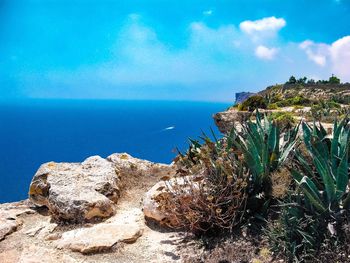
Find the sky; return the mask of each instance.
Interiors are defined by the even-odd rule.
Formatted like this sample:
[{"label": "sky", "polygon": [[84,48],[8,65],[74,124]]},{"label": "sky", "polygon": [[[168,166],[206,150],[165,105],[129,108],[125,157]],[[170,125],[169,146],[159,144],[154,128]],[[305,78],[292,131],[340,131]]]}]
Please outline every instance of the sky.
[{"label": "sky", "polygon": [[350,82],[350,0],[201,0],[37,0],[0,0],[0,98],[7,100],[36,98],[47,99],[123,99],[216,101],[229,102],[234,100],[234,93],[242,91],[259,91],[269,85],[285,82],[291,75],[316,79],[327,79],[333,73],[344,82]]}]

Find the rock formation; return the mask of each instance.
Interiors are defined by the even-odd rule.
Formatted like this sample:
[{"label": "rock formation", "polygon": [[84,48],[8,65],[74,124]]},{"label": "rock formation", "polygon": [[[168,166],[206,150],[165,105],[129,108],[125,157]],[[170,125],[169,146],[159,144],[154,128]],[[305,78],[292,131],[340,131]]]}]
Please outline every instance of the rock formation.
[{"label": "rock formation", "polygon": [[256,94],[257,93],[247,92],[239,92],[235,94],[235,104],[237,104],[241,103],[250,97]]},{"label": "rock formation", "polygon": [[57,163],[51,162],[42,165],[34,176],[30,186],[29,199],[21,202],[5,204],[0,204],[0,263],[73,262],[173,262],[180,258],[176,250],[177,234],[169,232],[160,232],[153,230],[156,226],[149,228],[145,223],[144,215],[142,211],[142,200],[146,192],[164,176],[170,177],[176,172],[172,165],[159,164],[134,158],[127,154],[113,154],[105,159],[98,156],[89,157],[81,163]]},{"label": "rock formation", "polygon": [[161,181],[154,185],[145,195],[143,202],[143,210],[144,214],[147,219],[151,219],[159,224],[172,228],[177,228],[179,225],[178,219],[174,215],[170,213],[166,206],[170,203],[174,195],[178,195],[178,198],[184,200],[187,198],[192,198],[191,194],[198,189],[198,184],[192,180],[193,176],[187,176],[183,177],[176,177],[170,178],[166,180]]},{"label": "rock formation", "polygon": [[54,218],[58,220],[65,220],[79,222],[96,218],[102,218],[109,217],[114,214],[114,203],[116,203],[120,194],[120,180],[116,174],[115,169],[112,163],[98,156],[93,156],[80,163],[56,163],[52,162],[41,165],[34,177],[30,186],[29,195],[30,200],[37,206],[46,206]]},{"label": "rock formation", "polygon": [[43,164],[39,169],[35,175],[30,186],[29,197],[33,204],[37,206],[46,206],[49,210],[54,219],[59,220],[73,221],[77,223],[97,219],[107,218],[115,214],[114,207],[120,196],[121,186],[123,179],[130,177],[136,177],[152,175],[169,172],[171,168],[167,165],[157,164],[147,161],[134,158],[127,154],[113,154],[106,159],[96,156],[89,157],[83,163],[59,163],[51,162]]},{"label": "rock formation", "polygon": [[227,133],[237,124],[248,119],[252,114],[251,112],[241,111],[236,110],[238,109],[232,108],[226,111],[217,113],[213,115],[213,118],[220,132],[225,133]]}]

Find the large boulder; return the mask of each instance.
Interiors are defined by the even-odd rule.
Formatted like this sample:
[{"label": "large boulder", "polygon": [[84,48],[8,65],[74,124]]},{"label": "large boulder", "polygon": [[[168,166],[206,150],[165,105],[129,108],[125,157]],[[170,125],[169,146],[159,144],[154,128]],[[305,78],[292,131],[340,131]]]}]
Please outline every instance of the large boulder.
[{"label": "large boulder", "polygon": [[50,162],[42,165],[34,176],[31,183],[29,191],[29,199],[37,206],[46,206],[49,210],[54,219],[58,220],[78,222],[76,223],[111,217],[115,212],[115,205],[120,197],[120,193],[123,187],[128,186],[132,188],[140,182],[140,177],[155,176],[155,177],[170,176],[176,172],[174,166],[170,165],[155,163],[135,158],[125,153],[115,153],[104,159],[98,156],[94,156],[87,158],[83,163],[60,163]]},{"label": "large boulder", "polygon": [[196,181],[195,176],[186,176],[184,177],[176,177],[156,183],[145,195],[143,202],[143,212],[146,219],[150,219],[160,225],[166,226],[172,228],[176,228],[180,226],[179,218],[173,213],[171,207],[173,204],[172,199],[176,196],[177,200],[182,199],[183,202],[189,198],[193,198],[193,193],[198,191],[200,185]]},{"label": "large boulder", "polygon": [[151,219],[155,221],[160,224],[167,224],[167,223],[172,221],[169,215],[167,215],[162,206],[160,202],[160,198],[166,199],[171,197],[167,190],[167,186],[165,181],[161,181],[157,183],[145,194],[145,196],[143,200],[143,211],[144,215],[147,219]]},{"label": "large boulder", "polygon": [[39,169],[32,180],[29,191],[29,198],[36,206],[47,206],[54,219],[78,222],[87,221],[97,218],[104,218],[109,217],[114,214],[114,203],[118,200],[120,193],[120,181],[116,173],[114,164],[98,156],[94,156],[87,158],[83,163],[59,163],[51,162],[43,164]]}]

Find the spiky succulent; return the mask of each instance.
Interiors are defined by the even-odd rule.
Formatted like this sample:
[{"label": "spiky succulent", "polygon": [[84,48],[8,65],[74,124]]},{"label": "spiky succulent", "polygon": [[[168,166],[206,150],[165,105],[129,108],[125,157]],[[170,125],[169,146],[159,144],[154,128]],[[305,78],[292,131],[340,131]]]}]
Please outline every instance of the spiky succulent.
[{"label": "spiky succulent", "polygon": [[292,152],[297,141],[297,137],[299,125],[288,131],[284,134],[282,134],[277,124],[270,118],[266,117],[262,120],[258,111],[256,114],[256,122],[250,121],[250,120],[242,124],[242,130],[240,131],[236,128],[234,128],[229,136],[228,142],[242,153],[244,162],[250,171],[253,185],[253,192],[258,193],[264,192],[267,195],[271,191],[270,178],[271,173],[279,169],[286,161],[291,152]]},{"label": "spiky succulent", "polygon": [[306,205],[325,217],[334,216],[342,210],[349,208],[350,200],[350,195],[347,189],[349,181],[349,154],[350,130],[348,125],[349,121],[345,118],[339,124],[336,120],[333,127],[333,132],[332,136],[328,136],[324,128],[320,123],[319,128],[315,123],[312,128],[307,123],[303,123],[303,137],[306,148],[312,163],[307,162],[307,156],[299,154],[297,158],[303,170],[293,170],[292,174],[295,180],[299,185],[305,196]]}]

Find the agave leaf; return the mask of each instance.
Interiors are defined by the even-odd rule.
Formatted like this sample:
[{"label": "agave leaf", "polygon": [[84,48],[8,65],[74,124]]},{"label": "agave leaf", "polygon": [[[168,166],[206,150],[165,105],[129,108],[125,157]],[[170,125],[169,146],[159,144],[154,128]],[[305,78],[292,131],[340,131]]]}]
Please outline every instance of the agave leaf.
[{"label": "agave leaf", "polygon": [[261,149],[263,146],[264,145],[260,135],[256,128],[256,126],[255,124],[251,126],[249,130],[246,131],[247,140],[251,143],[254,144],[257,149]]},{"label": "agave leaf", "polygon": [[348,176],[348,149],[346,148],[344,153],[339,164],[337,171],[336,177],[336,181],[337,191],[340,191],[341,195],[342,194],[346,191],[346,187],[348,184],[349,179]]},{"label": "agave leaf", "polygon": [[326,142],[317,137],[312,137],[312,141],[313,140],[311,143],[313,147],[312,150],[317,152],[314,152],[314,154],[316,154],[320,160],[321,160],[325,163],[328,163],[330,160],[330,156],[328,148]]},{"label": "agave leaf", "polygon": [[317,211],[321,213],[325,212],[327,209],[323,202],[322,201],[320,194],[316,186],[312,181],[312,180],[305,176],[303,176],[299,173],[293,169],[292,174],[292,175],[295,180],[299,185],[303,191],[304,195],[308,198],[310,202]]},{"label": "agave leaf", "polygon": [[313,246],[314,244],[314,237],[311,236],[311,235],[304,231],[302,231],[298,229],[297,230],[297,231],[304,239],[307,243],[309,243],[310,246]]},{"label": "agave leaf", "polygon": [[238,133],[235,127],[233,127],[230,132],[228,136],[226,136],[227,140],[227,150],[231,149],[233,146],[233,141],[236,141],[238,136]]},{"label": "agave leaf", "polygon": [[323,123],[319,123],[319,128],[320,126],[318,136],[322,141],[327,135],[327,131],[325,130],[323,125],[321,124]]},{"label": "agave leaf", "polygon": [[341,130],[342,122],[343,124],[344,120],[341,122],[339,126],[338,127],[337,120],[335,120],[333,126],[333,136],[331,144],[331,155],[332,169],[334,174],[336,173],[336,169],[338,161],[339,153],[339,138]]},{"label": "agave leaf", "polygon": [[200,148],[201,146],[201,144],[196,140],[192,140],[194,139],[189,138],[190,143],[196,148]]},{"label": "agave leaf", "polygon": [[340,155],[347,150],[349,142],[349,130],[348,128],[346,129],[343,127],[340,134],[339,139],[339,155]]},{"label": "agave leaf", "polygon": [[293,169],[291,173],[293,178],[295,179],[298,184],[302,179],[303,179],[304,175],[297,171]]},{"label": "agave leaf", "polygon": [[309,125],[304,122],[303,121],[302,126],[304,142],[308,150],[309,151],[311,152],[312,151],[311,140],[311,136],[312,136],[310,127],[309,126]]},{"label": "agave leaf", "polygon": [[278,130],[277,125],[272,125],[270,129],[269,128],[268,144],[270,149],[274,152],[276,151],[276,147],[278,147],[279,137],[278,138],[279,133]]},{"label": "agave leaf", "polygon": [[291,141],[283,151],[281,155],[279,160],[279,164],[283,164],[285,162],[292,150],[294,150],[294,147],[297,141],[292,141],[292,143]]},{"label": "agave leaf", "polygon": [[314,160],[316,168],[322,179],[323,183],[324,184],[327,196],[327,199],[329,203],[332,203],[335,197],[336,188],[335,187],[334,180],[331,174],[331,171],[328,165],[322,162],[322,160],[320,160],[318,156],[314,156]]},{"label": "agave leaf", "polygon": [[259,111],[258,110],[257,108],[256,110],[256,122],[259,128],[263,127],[262,126],[261,121],[261,116]]},{"label": "agave leaf", "polygon": [[263,168],[260,161],[259,155],[257,151],[256,147],[254,147],[254,144],[249,144],[253,146],[249,147],[248,145],[248,147],[244,144],[234,141],[234,145],[240,150],[241,150],[245,158],[247,165],[251,171],[256,177],[260,177],[263,172]]},{"label": "agave leaf", "polygon": [[347,193],[346,197],[343,202],[343,208],[345,209],[349,209],[350,207],[350,193]]},{"label": "agave leaf", "polygon": [[210,127],[210,130],[213,137],[216,143],[220,142],[219,141],[216,135],[215,134],[214,129],[213,131],[212,127]]}]

